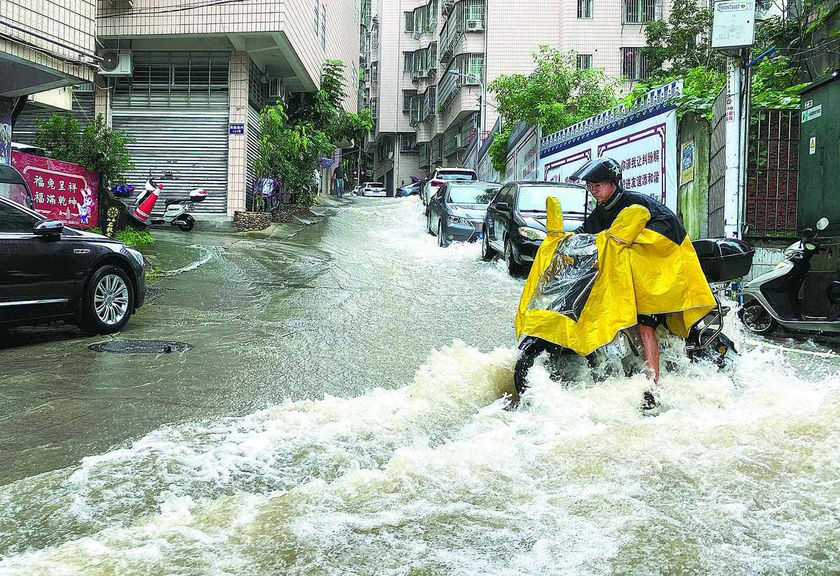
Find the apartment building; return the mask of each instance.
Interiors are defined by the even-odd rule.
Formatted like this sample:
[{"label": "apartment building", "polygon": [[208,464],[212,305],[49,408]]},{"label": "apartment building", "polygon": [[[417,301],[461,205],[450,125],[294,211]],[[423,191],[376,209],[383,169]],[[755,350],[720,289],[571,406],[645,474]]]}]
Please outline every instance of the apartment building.
[{"label": "apartment building", "polygon": [[[19,116],[30,95],[93,80],[96,68],[95,39],[95,0],[65,0],[59,3],[46,0],[0,0],[0,162],[8,163],[13,121]],[[67,90],[65,99],[69,108],[70,94]],[[56,99],[62,100],[60,93]]]},{"label": "apartment building", "polygon": [[[487,85],[503,74],[528,73],[534,68],[532,55],[542,44],[577,53],[577,65],[582,68],[596,67],[604,69],[608,76],[623,79],[625,91],[636,81],[644,79],[650,74],[639,51],[644,45],[644,23],[654,19],[667,17],[671,0],[533,0],[526,2],[503,0],[380,0],[371,33],[371,105],[377,119],[377,131],[371,135],[371,147],[375,152],[377,178],[391,174],[398,183],[410,175],[425,174],[437,166],[458,166],[465,149],[482,134],[487,135],[498,118],[492,93],[485,95]],[[405,123],[414,129],[413,138]]]},{"label": "apartment building", "polygon": [[201,185],[211,193],[202,210],[229,215],[248,206],[253,163],[259,142],[259,112],[266,103],[319,88],[321,68],[326,59],[339,59],[346,63],[347,109],[355,112],[358,99],[358,52],[360,17],[359,0],[242,0],[225,3],[187,2],[176,0],[98,0],[98,39],[108,50],[114,70],[102,73],[107,98],[97,98],[97,112],[106,112],[115,127],[126,131],[138,141],[131,147],[135,167],[130,180],[141,183],[148,175],[167,175],[165,186],[178,191]]}]

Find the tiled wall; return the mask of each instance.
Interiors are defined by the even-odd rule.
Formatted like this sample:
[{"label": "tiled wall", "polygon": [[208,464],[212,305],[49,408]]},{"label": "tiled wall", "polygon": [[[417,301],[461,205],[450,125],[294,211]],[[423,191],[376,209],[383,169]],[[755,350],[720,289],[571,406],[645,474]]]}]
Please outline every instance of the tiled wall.
[{"label": "tiled wall", "polygon": [[317,33],[315,29],[314,0],[249,0],[176,11],[172,7],[181,4],[197,4],[194,0],[135,0],[132,10],[124,7],[114,8],[108,0],[97,0],[100,16],[98,23],[98,34],[105,38],[193,35],[216,36],[255,33],[284,33],[312,81],[317,84],[325,58],[342,59],[347,66],[348,109],[355,109],[357,100],[357,82],[358,64],[359,29],[359,8],[357,0],[320,0],[319,9],[327,8],[327,43],[323,46],[321,24],[323,11],[319,13]]},{"label": "tiled wall", "polygon": [[[95,53],[95,0],[0,0],[0,19],[33,31],[84,52],[91,54]],[[0,40],[0,51],[72,76],[89,81],[93,80],[93,68],[71,64],[49,56],[32,48],[7,40]],[[3,26],[2,31],[9,35],[72,60],[88,60],[77,53],[18,30]]]},{"label": "tiled wall", "polygon": [[246,207],[247,149],[248,95],[250,60],[246,52],[231,52],[230,57],[229,80],[229,102],[230,110],[229,123],[244,124],[246,132],[242,134],[229,134],[228,153],[228,199],[227,208],[229,216],[233,216],[235,211],[243,211]]}]

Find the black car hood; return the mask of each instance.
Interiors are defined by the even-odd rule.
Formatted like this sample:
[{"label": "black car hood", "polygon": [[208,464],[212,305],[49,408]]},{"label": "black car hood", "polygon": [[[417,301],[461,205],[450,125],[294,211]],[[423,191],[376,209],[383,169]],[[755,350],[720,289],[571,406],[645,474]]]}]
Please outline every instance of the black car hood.
[{"label": "black car hood", "polygon": [[[537,229],[547,233],[546,221],[548,215],[544,213],[518,213],[519,219],[522,223],[521,225]],[[569,232],[574,232],[577,228],[583,224],[583,216],[576,214],[563,213],[563,217],[564,231]]]},{"label": "black car hood", "polygon": [[66,237],[74,240],[93,241],[101,243],[117,244],[122,245],[123,243],[118,240],[99,234],[72,228],[65,228],[62,234]]}]

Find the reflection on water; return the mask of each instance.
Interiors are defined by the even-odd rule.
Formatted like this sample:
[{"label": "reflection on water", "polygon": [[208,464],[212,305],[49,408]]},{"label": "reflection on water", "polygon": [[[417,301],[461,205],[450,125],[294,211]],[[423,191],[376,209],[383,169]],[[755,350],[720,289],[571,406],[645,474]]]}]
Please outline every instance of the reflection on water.
[{"label": "reflection on water", "polygon": [[[84,459],[79,466],[26,478],[0,489],[0,574],[393,574],[828,573],[840,564],[838,505],[840,501],[840,383],[835,362],[747,345],[729,372],[677,359],[671,372],[663,376],[662,415],[643,417],[637,409],[646,381],[641,377],[593,383],[587,376],[559,387],[539,365],[531,371],[531,388],[516,411],[505,410],[515,352],[510,341],[494,346],[449,338],[450,344],[426,351],[396,386],[377,383],[376,359],[356,349],[368,371],[367,393],[290,401],[247,415],[164,426],[121,448]],[[400,283],[419,273],[436,270],[435,283],[416,278],[417,299],[428,305],[451,287],[463,288],[466,273],[486,314],[462,314],[456,319],[470,335],[491,314],[514,308],[521,281],[509,280],[498,263],[479,263],[477,245],[431,250],[434,239],[403,230],[418,223],[420,208],[409,202],[361,203],[338,218],[363,223],[376,206],[380,226],[371,230],[369,274],[359,276],[349,267],[347,281],[374,283],[384,256],[372,248],[388,238],[397,291],[411,289]],[[389,318],[417,326],[416,340],[423,340],[422,327],[434,325],[439,312],[431,310],[422,317]],[[324,251],[345,250],[347,260],[354,249],[328,234]],[[410,349],[411,341],[400,341],[390,354]],[[453,326],[442,319],[437,338]],[[469,309],[462,295],[454,299]]]}]

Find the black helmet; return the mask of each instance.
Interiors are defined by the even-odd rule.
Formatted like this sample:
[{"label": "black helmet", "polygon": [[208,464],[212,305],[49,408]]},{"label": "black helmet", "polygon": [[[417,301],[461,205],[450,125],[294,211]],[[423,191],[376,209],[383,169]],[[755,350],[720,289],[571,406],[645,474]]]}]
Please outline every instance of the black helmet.
[{"label": "black helmet", "polygon": [[570,176],[570,180],[575,181],[581,180],[595,182],[604,182],[608,181],[613,183],[619,185],[622,179],[622,170],[620,164],[612,158],[602,157],[588,162],[574,173]]}]

